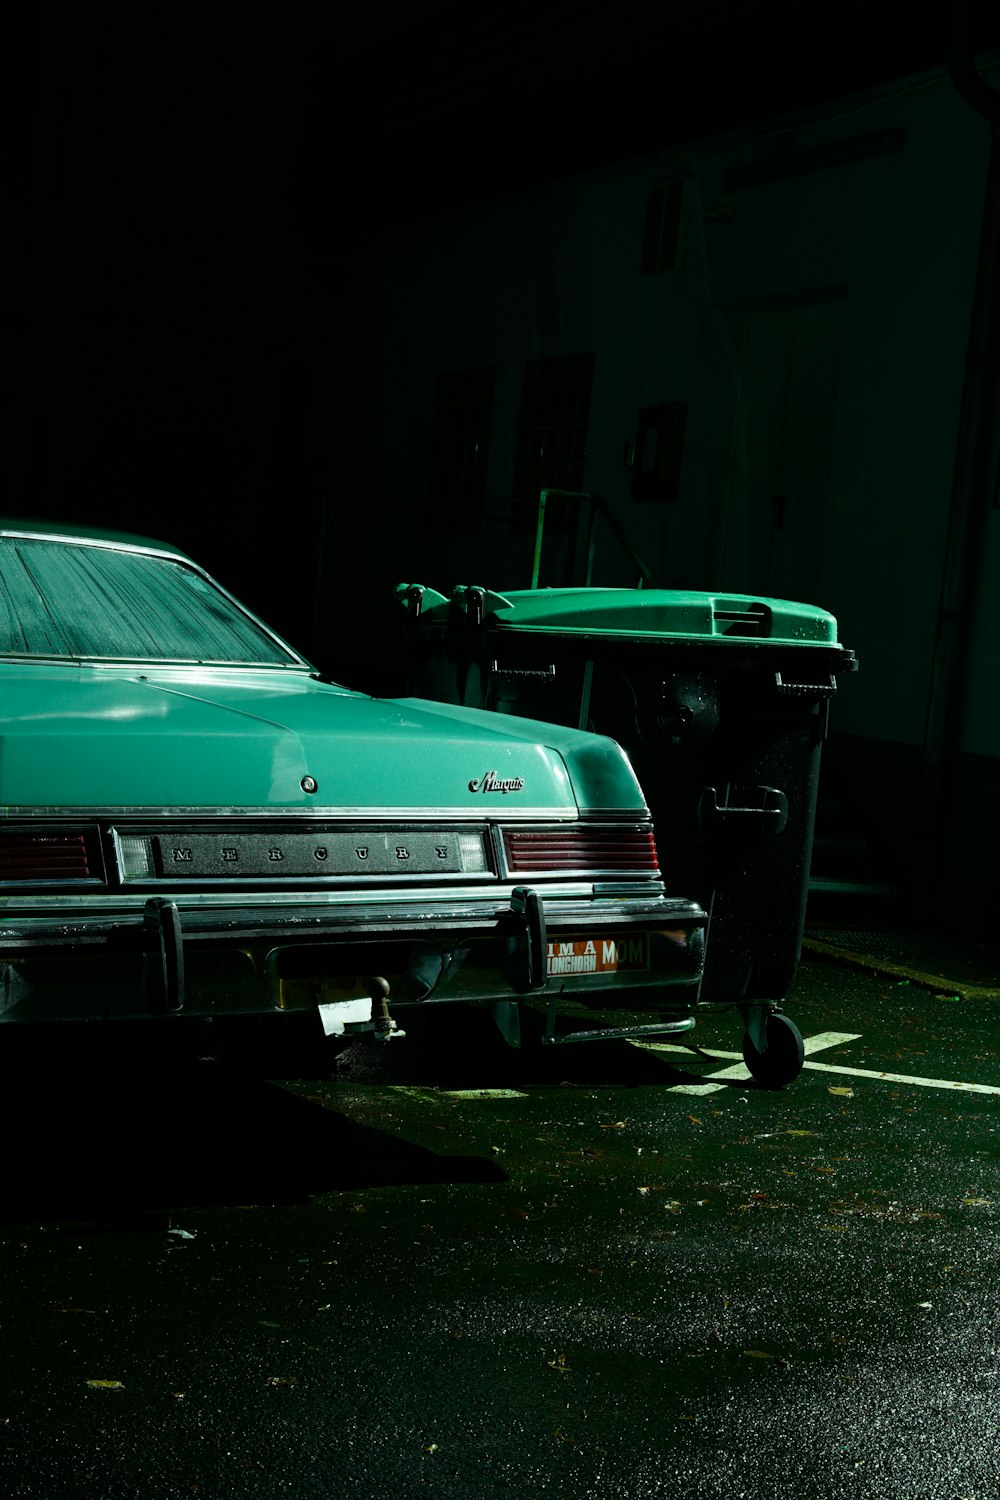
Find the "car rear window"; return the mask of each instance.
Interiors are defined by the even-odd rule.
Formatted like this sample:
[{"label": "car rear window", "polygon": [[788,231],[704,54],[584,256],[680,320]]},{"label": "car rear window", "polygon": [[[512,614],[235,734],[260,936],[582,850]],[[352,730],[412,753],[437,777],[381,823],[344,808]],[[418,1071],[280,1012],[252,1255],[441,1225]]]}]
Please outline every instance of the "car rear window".
[{"label": "car rear window", "polygon": [[244,664],[289,664],[297,660],[204,576],[182,562],[125,550],[67,542],[8,537],[0,539],[0,654],[225,662]]}]

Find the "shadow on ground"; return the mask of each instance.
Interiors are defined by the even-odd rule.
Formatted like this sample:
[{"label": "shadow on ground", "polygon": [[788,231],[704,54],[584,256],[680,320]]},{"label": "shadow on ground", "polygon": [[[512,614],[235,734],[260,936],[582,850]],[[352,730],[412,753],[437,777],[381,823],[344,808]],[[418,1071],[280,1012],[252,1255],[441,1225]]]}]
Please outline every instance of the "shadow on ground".
[{"label": "shadow on ground", "polygon": [[6,1074],[0,1099],[0,1129],[7,1144],[0,1222],[83,1218],[116,1226],[152,1215],[151,1227],[161,1226],[163,1214],[180,1207],[299,1203],[318,1193],[387,1185],[504,1181],[504,1174],[492,1159],[438,1153],[347,1118],[325,1102],[295,1095],[254,1072],[209,1059],[175,1059],[153,1064],[120,1056],[82,1065],[52,1055],[23,1059],[15,1077]]},{"label": "shadow on ground", "polygon": [[[152,1228],[179,1207],[299,1203],[321,1193],[391,1185],[504,1181],[496,1161],[426,1148],[338,1113],[332,1079],[354,1086],[460,1089],[552,1087],[665,1087],[696,1079],[699,1075],[619,1040],[543,1047],[535,1041],[516,1051],[505,1045],[488,1012],[441,1007],[416,1018],[404,1040],[388,1043],[355,1041],[338,1053],[319,1038],[276,1049],[269,1031],[203,1057],[162,1049],[163,1032],[40,1033],[5,1049],[0,1087],[0,1128],[8,1145],[0,1222],[80,1219],[117,1226],[151,1216]],[[314,1096],[282,1088],[278,1079],[320,1079],[325,1086]]]},{"label": "shadow on ground", "polygon": [[[620,1040],[596,1040],[543,1046],[540,1041],[541,1025],[529,1030],[524,1046],[514,1050],[503,1041],[487,1009],[462,1011],[443,1005],[408,1019],[406,1040],[387,1043],[359,1041],[346,1048],[336,1060],[334,1076],[350,1082],[452,1089],[550,1087],[562,1084],[616,1087],[669,1086],[701,1080],[701,1073],[686,1070],[684,1056],[676,1054],[676,1063]],[[733,1021],[733,1040],[726,1045],[737,1048],[742,1036],[742,1024],[737,1015]],[[600,1028],[597,1018],[565,1023],[564,1031],[583,1026]],[[740,1089],[758,1085],[740,1082]]]}]

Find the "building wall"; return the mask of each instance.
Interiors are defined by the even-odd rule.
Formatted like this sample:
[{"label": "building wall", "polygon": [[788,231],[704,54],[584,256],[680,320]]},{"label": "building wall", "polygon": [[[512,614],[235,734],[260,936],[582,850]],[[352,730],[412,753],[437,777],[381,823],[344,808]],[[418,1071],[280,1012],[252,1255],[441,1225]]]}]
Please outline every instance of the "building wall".
[{"label": "building wall", "polygon": [[[511,473],[523,364],[533,357],[593,351],[596,356],[584,485],[605,495],[659,584],[804,598],[832,610],[864,666],[835,707],[835,727],[845,733],[917,747],[923,739],[988,146],[985,127],[941,74],[759,130],[399,229],[366,244],[354,270],[352,335],[327,537],[327,560],[343,588],[344,545],[365,556],[364,576],[351,585],[372,621],[372,672],[388,650],[373,598],[401,578],[446,588],[475,580],[500,589],[528,583],[532,538],[509,531]],[[440,536],[423,527],[436,374],[487,365],[498,370],[484,519],[479,535]],[[688,418],[679,496],[666,503],[632,501],[622,454],[640,408],[666,401],[687,402]],[[638,271],[649,186],[679,176],[687,180],[687,219],[680,267],[651,277]],[[597,582],[632,583],[629,561],[607,539],[600,545]],[[970,729],[977,748],[1000,754],[1000,730],[974,706]],[[905,133],[901,147],[864,154],[865,140],[892,129]]]}]

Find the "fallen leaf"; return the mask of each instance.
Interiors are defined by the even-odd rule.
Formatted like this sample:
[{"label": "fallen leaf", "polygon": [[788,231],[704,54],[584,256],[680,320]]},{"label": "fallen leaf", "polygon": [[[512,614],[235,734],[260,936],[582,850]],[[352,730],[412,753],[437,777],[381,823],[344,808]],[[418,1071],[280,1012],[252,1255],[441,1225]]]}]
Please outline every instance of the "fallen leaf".
[{"label": "fallen leaf", "polygon": [[111,1389],[120,1390],[125,1388],[123,1383],[117,1380],[97,1379],[90,1379],[85,1382],[89,1388],[96,1389]]},{"label": "fallen leaf", "polygon": [[627,1129],[627,1122],[623,1121],[614,1122],[602,1124],[600,1128],[607,1130],[616,1129]]},{"label": "fallen leaf", "polygon": [[429,1453],[437,1452],[439,1444],[435,1443],[431,1443],[424,1446],[422,1451]]},{"label": "fallen leaf", "polygon": [[796,1137],[804,1137],[812,1135],[814,1132],[804,1129],[787,1129],[782,1133]]},{"label": "fallen leaf", "polygon": [[287,1377],[272,1376],[267,1379],[266,1383],[274,1387],[289,1388],[295,1385],[295,1380]]},{"label": "fallen leaf", "polygon": [[968,1206],[992,1206],[992,1200],[984,1198],[968,1197],[961,1200],[962,1204]]},{"label": "fallen leaf", "polygon": [[700,1126],[703,1122],[699,1118],[689,1114],[687,1118],[693,1123]]},{"label": "fallen leaf", "polygon": [[851,1087],[833,1086],[828,1086],[828,1092],[835,1096],[854,1098],[854,1091]]},{"label": "fallen leaf", "polygon": [[547,1367],[561,1371],[568,1371],[569,1368],[566,1362],[566,1357],[565,1353],[561,1353],[553,1360],[547,1361]]},{"label": "fallen leaf", "polygon": [[755,1349],[743,1349],[743,1356],[782,1363],[786,1362],[780,1358],[781,1357],[767,1351]]}]

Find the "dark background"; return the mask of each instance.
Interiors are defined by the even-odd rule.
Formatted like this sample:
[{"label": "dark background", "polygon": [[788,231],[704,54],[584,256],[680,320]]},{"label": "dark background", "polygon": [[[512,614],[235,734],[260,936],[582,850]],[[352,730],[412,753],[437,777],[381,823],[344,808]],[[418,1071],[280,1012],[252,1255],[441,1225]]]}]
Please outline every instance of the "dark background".
[{"label": "dark background", "polygon": [[6,158],[3,195],[11,264],[4,281],[3,462],[7,513],[106,525],[166,538],[191,552],[308,653],[317,646],[318,564],[324,517],[339,504],[329,480],[337,429],[340,356],[356,235],[656,149],[945,64],[957,20],[975,51],[1000,42],[1000,14],[992,4],[914,8],[894,0],[669,0],[549,0],[532,4],[380,3],[351,15],[318,3],[265,8],[37,4],[6,24],[0,55]]}]

